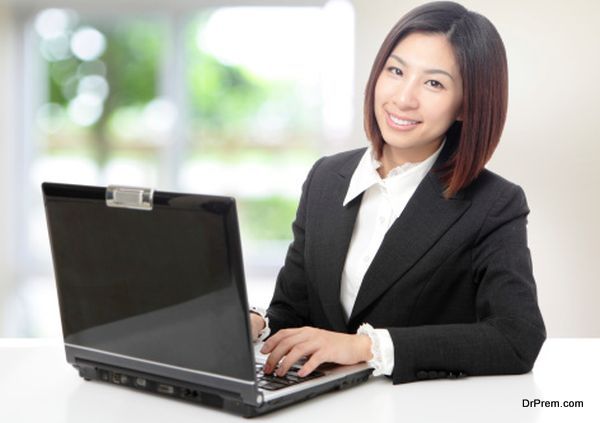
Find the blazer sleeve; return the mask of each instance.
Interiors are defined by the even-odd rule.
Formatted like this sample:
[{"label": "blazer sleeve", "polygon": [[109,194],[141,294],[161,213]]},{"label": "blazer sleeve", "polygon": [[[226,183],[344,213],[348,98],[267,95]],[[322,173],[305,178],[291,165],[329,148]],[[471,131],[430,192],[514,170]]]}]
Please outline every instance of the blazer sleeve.
[{"label": "blazer sleeve", "polygon": [[278,275],[273,296],[267,312],[269,319],[269,326],[272,334],[283,328],[299,327],[309,324],[309,313],[307,279],[304,260],[305,242],[305,226],[307,210],[307,201],[308,195],[315,171],[324,158],[320,158],[312,167],[302,187],[302,193],[294,222],[292,224],[293,240],[288,249],[284,264]]},{"label": "blazer sleeve", "polygon": [[423,379],[469,375],[518,374],[530,371],[546,337],[545,327],[539,310],[530,254],[527,244],[526,224],[529,211],[524,193],[520,187],[510,184],[497,198],[491,207],[478,233],[472,251],[472,268],[477,290],[475,299],[476,317],[475,323],[430,325],[425,326],[388,328],[394,344],[394,369],[392,375],[394,384]]}]

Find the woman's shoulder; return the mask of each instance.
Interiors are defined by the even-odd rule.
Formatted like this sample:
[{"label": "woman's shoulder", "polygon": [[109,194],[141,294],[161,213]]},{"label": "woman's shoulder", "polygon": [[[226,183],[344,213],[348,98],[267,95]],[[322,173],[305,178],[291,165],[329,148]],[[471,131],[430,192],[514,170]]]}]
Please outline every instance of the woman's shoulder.
[{"label": "woman's shoulder", "polygon": [[502,187],[507,187],[511,185],[516,185],[515,183],[502,176],[499,174],[492,171],[487,168],[484,168],[471,185],[475,184],[492,185]]},{"label": "woman's shoulder", "polygon": [[467,189],[473,192],[479,192],[484,191],[488,192],[513,191],[511,192],[522,190],[520,186],[514,182],[486,168],[485,168],[469,186]]},{"label": "woman's shoulder", "polygon": [[356,165],[365,153],[367,149],[366,147],[363,147],[354,149],[336,153],[329,155],[324,156],[321,158],[322,162],[328,166],[334,167],[339,166],[343,166],[348,163],[356,162]]},{"label": "woman's shoulder", "polygon": [[488,169],[484,169],[479,175],[465,190],[465,195],[472,201],[481,205],[487,205],[483,208],[496,206],[502,208],[510,204],[520,209],[528,209],[526,197],[524,191],[521,186]]},{"label": "woman's shoulder", "polygon": [[323,156],[314,164],[313,169],[314,171],[319,172],[327,171],[328,172],[332,171],[344,175],[351,175],[368,148],[363,147],[329,155]]}]

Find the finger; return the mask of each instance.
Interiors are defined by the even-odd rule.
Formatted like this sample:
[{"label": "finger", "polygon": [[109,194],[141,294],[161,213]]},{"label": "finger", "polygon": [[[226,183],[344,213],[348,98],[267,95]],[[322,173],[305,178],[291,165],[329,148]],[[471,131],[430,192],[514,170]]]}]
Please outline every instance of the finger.
[{"label": "finger", "polygon": [[[295,331],[289,330],[283,330],[278,332],[273,336],[266,340],[262,347],[260,351],[263,354],[268,354],[271,359],[268,364],[276,365],[277,361],[273,361],[278,357],[281,358],[286,351],[280,352],[287,345],[285,340],[295,335]],[[277,354],[273,355],[274,351]]]},{"label": "finger", "polygon": [[272,372],[276,367],[283,357],[287,355],[292,348],[296,345],[302,342],[306,339],[306,335],[300,332],[285,338],[280,341],[272,350],[264,366],[263,371],[268,374]]},{"label": "finger", "polygon": [[316,346],[307,341],[295,345],[284,358],[281,362],[276,372],[277,376],[282,377],[286,374],[293,365],[299,361],[302,357],[311,355],[316,350]]},{"label": "finger", "polygon": [[296,334],[300,329],[284,329],[279,331],[268,339],[267,339],[263,345],[260,351],[261,353],[266,354],[270,353],[282,340],[288,337]]},{"label": "finger", "polygon": [[311,355],[310,359],[306,362],[298,372],[299,377],[306,377],[311,373],[320,365],[326,361],[323,355],[318,352]]}]

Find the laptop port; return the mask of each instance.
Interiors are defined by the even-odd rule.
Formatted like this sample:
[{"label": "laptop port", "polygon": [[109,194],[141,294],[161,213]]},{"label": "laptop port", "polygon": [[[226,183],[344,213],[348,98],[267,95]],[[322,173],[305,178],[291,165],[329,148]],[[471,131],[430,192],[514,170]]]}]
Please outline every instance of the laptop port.
[{"label": "laptop port", "polygon": [[142,387],[146,387],[147,386],[147,382],[146,379],[142,378],[136,378],[135,382],[136,386]]},{"label": "laptop port", "polygon": [[113,373],[112,376],[112,382],[116,384],[120,384],[121,382],[121,374],[117,373]]},{"label": "laptop port", "polygon": [[198,393],[196,390],[192,390],[192,389],[187,388],[183,390],[183,397],[186,398],[194,398],[198,397]]},{"label": "laptop port", "polygon": [[158,386],[158,392],[160,393],[172,395],[174,392],[174,387],[170,385],[160,384]]}]

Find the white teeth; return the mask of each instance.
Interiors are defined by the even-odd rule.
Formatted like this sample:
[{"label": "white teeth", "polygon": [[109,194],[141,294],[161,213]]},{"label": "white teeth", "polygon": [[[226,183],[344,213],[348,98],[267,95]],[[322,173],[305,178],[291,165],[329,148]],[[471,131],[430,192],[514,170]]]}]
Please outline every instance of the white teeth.
[{"label": "white teeth", "polygon": [[399,119],[393,116],[394,115],[389,115],[391,120],[396,124],[399,125],[409,125],[418,123],[418,121],[408,120]]}]

